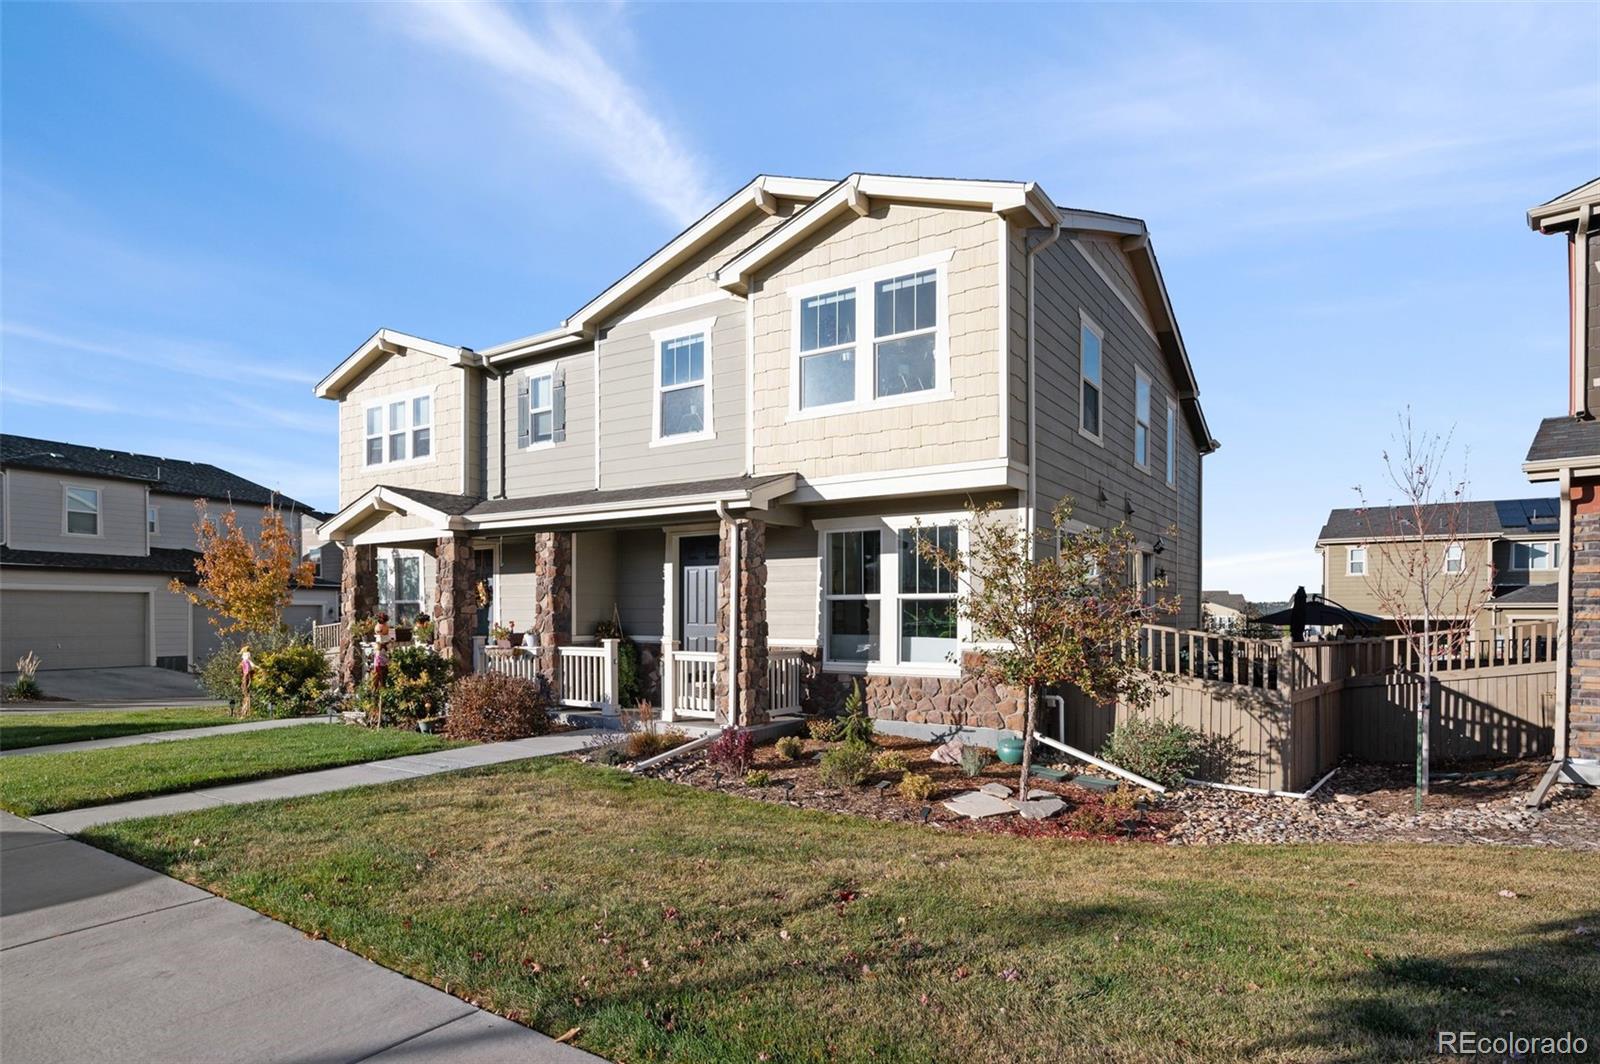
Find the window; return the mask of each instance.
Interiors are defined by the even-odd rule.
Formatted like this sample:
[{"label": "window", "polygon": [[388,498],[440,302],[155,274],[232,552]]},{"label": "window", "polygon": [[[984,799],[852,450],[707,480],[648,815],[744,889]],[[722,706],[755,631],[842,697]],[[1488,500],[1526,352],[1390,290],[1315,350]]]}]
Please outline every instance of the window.
[{"label": "window", "polygon": [[1367,549],[1363,547],[1349,547],[1347,554],[1347,574],[1352,576],[1365,575]]},{"label": "window", "polygon": [[1101,423],[1102,359],[1103,334],[1094,323],[1084,316],[1081,323],[1080,340],[1081,365],[1080,370],[1080,432],[1098,441],[1102,438]]},{"label": "window", "polygon": [[555,423],[553,374],[545,373],[529,377],[528,383],[529,444],[553,442]]},{"label": "window", "polygon": [[931,544],[950,556],[957,552],[957,529],[954,524],[899,530],[899,573],[900,661],[905,662],[952,662],[957,648],[955,582],[953,574],[922,554],[923,544]]},{"label": "window", "polygon": [[[792,410],[826,412],[878,403],[908,402],[936,396],[947,383],[945,343],[944,264],[951,255],[947,253],[843,279],[835,279],[796,290],[793,308],[795,336]],[[870,349],[860,342],[869,330],[863,315],[870,314]]]},{"label": "window", "polygon": [[652,333],[658,363],[656,403],[654,413],[654,442],[681,442],[686,440],[710,438],[713,434],[710,412],[710,381],[707,368],[707,356],[712,320]]},{"label": "window", "polygon": [[1155,590],[1154,583],[1156,579],[1155,564],[1155,557],[1153,553],[1142,550],[1139,554],[1138,582],[1141,604],[1147,608],[1153,607],[1155,603]]},{"label": "window", "polygon": [[67,486],[65,490],[65,504],[64,527],[66,533],[73,535],[100,536],[100,493],[99,489]]},{"label": "window", "polygon": [[1166,481],[1169,486],[1175,486],[1177,473],[1177,441],[1178,407],[1175,402],[1169,401],[1167,405],[1166,438]]},{"label": "window", "polygon": [[807,409],[853,402],[855,398],[855,336],[856,300],[854,288],[811,296],[800,301],[800,317],[799,408]]},{"label": "window", "polygon": [[1149,444],[1151,417],[1151,381],[1143,371],[1138,371],[1136,382],[1134,456],[1136,464],[1147,469],[1150,465]]},{"label": "window", "polygon": [[388,614],[392,625],[410,624],[421,611],[422,587],[421,581],[422,557],[416,552],[394,551],[387,556],[380,556],[377,561],[378,608]]},{"label": "window", "polygon": [[364,463],[370,466],[425,459],[431,456],[432,401],[430,393],[412,396],[387,398],[368,405],[364,412]]},{"label": "window", "polygon": [[872,662],[879,661],[880,595],[880,532],[871,530],[830,533],[827,537],[827,583],[825,589],[827,630],[827,659],[840,662]]},{"label": "window", "polygon": [[1464,568],[1464,546],[1459,543],[1451,543],[1446,548],[1444,558],[1444,571],[1448,574],[1460,574]]},{"label": "window", "polygon": [[324,574],[323,569],[322,547],[312,548],[305,557],[315,566],[314,575],[316,579],[322,579]]},{"label": "window", "polygon": [[147,532],[152,535],[159,534],[159,508],[153,505],[147,507]]},{"label": "window", "polygon": [[1513,544],[1512,561],[1512,569],[1522,571],[1539,571],[1559,568],[1557,543],[1552,541],[1542,542],[1517,542]]}]

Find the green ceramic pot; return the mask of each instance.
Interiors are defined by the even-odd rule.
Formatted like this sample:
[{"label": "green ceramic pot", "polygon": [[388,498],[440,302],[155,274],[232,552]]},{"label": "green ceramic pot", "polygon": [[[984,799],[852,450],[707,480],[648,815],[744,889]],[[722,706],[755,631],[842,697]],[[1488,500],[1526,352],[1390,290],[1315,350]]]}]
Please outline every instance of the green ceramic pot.
[{"label": "green ceramic pot", "polygon": [[1018,736],[1007,735],[1002,737],[997,744],[997,755],[1000,761],[1008,765],[1020,765],[1023,759],[1024,746],[1022,738]]}]

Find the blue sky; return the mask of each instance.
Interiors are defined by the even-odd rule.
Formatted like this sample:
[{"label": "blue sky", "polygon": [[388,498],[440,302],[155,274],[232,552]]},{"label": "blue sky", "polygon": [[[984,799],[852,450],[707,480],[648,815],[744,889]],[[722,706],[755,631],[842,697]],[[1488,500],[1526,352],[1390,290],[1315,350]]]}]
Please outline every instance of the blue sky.
[{"label": "blue sky", "polygon": [[380,324],[475,347],[548,328],[757,171],[833,177],[854,170],[1038,180],[1059,202],[1148,219],[1221,448],[1206,464],[1206,584],[1274,598],[1319,579],[1311,544],[1329,507],[1355,504],[1357,483],[1381,497],[1381,452],[1401,406],[1464,444],[1474,495],[1530,494],[1517,467],[1539,417],[1564,410],[1565,281],[1559,243],[1526,230],[1525,208],[1600,173],[1600,24],[1571,6],[1179,6],[969,7],[583,6],[12,4],[4,12],[3,99],[3,354],[0,414],[6,430],[217,462],[320,506],[336,502],[334,405],[312,398],[309,386]]}]

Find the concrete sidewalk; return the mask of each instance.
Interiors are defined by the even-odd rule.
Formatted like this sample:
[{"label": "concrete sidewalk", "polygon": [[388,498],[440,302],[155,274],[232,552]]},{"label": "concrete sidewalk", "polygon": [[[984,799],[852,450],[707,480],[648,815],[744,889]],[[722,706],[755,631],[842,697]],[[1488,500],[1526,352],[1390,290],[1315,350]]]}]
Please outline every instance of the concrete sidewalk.
[{"label": "concrete sidewalk", "polygon": [[598,732],[578,731],[512,741],[449,749],[267,779],[41,815],[34,822],[65,834],[74,834],[94,825],[136,818],[182,812],[218,806],[316,794],[408,778],[571,752],[584,748]]},{"label": "concrete sidewalk", "polygon": [[0,750],[0,758],[49,753],[65,753],[232,734],[311,724],[325,724],[329,722],[327,716],[246,722],[237,724],[143,733],[74,742]]},{"label": "concrete sidewalk", "polygon": [[404,1064],[442,1060],[471,1064],[525,1061],[540,1064],[594,1064],[598,1059],[249,910],[9,814],[0,813],[0,957],[6,989],[0,1004],[0,1058],[11,1064],[85,1064],[102,1061],[236,1062],[273,1061],[326,1064]]}]

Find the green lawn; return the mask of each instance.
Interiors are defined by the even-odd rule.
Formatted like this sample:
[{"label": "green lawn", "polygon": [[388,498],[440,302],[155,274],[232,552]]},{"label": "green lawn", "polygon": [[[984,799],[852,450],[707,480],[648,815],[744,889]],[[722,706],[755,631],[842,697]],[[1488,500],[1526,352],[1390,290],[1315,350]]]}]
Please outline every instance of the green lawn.
[{"label": "green lawn", "polygon": [[0,714],[0,749],[13,749],[190,728],[206,727],[244,722],[242,718],[232,716],[228,709],[220,707],[171,708],[140,711],[8,713]]},{"label": "green lawn", "polygon": [[429,751],[454,745],[431,735],[395,730],[372,730],[335,724],[315,724],[295,727],[69,753],[40,754],[0,759],[0,808],[26,816],[118,801]]},{"label": "green lawn", "polygon": [[322,796],[109,825],[91,830],[87,840],[209,889],[550,1034],[581,1027],[576,1043],[611,1059],[695,1061],[993,1061],[1270,1059],[1291,1061],[1425,1059],[1435,1028],[1600,1035],[1600,860],[1561,851],[1408,847],[1177,847],[1026,840],[839,817],[637,779],[613,770],[550,759]]}]

